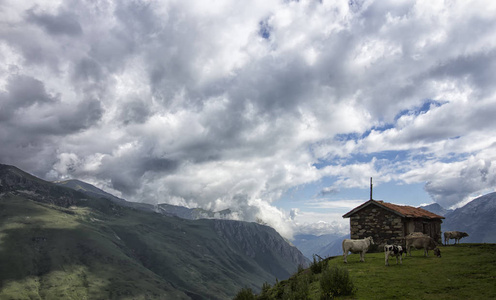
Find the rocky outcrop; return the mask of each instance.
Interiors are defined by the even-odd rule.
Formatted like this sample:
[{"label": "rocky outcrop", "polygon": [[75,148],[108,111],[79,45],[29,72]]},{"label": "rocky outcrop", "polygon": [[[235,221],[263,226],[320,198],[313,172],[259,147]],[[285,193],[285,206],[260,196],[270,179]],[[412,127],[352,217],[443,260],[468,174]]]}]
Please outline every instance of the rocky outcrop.
[{"label": "rocky outcrop", "polygon": [[268,271],[277,274],[278,278],[286,278],[296,271],[299,265],[307,267],[310,261],[295,247],[291,245],[275,230],[271,227],[254,223],[229,220],[214,220],[214,229],[219,236],[228,241],[230,246],[252,258]]},{"label": "rocky outcrop", "polygon": [[84,195],[76,191],[54,185],[49,182],[42,180],[19,169],[13,166],[0,164],[0,193],[7,193],[20,194],[29,199],[39,202],[52,204],[63,207],[68,207],[85,198]]}]

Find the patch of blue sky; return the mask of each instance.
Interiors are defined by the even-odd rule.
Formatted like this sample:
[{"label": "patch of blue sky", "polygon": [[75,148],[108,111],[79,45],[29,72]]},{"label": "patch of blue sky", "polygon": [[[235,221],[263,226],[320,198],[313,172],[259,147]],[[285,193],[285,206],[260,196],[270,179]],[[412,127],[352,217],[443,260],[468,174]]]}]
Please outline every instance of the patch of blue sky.
[{"label": "patch of blue sky", "polygon": [[[356,188],[341,188],[325,193],[316,193],[316,191],[321,191],[325,188],[333,185],[337,179],[336,177],[324,178],[318,182],[301,186],[288,190],[279,200],[274,202],[274,205],[287,211],[297,207],[300,211],[328,212],[333,209],[321,208],[325,207],[325,203],[336,201],[352,201],[363,200],[364,203],[370,199],[370,187]],[[421,205],[433,203],[433,201],[429,194],[425,191],[425,183],[415,183],[407,184],[399,181],[381,182],[376,178],[373,185],[373,199],[401,205],[408,205],[416,207]],[[322,205],[317,204],[322,203]]]},{"label": "patch of blue sky", "polygon": [[362,164],[371,162],[375,158],[378,160],[387,160],[393,162],[398,161],[402,161],[407,159],[411,159],[412,154],[408,151],[404,150],[396,151],[390,150],[392,151],[386,151],[370,153],[354,153],[345,158],[340,158],[331,160],[327,160],[321,159],[317,162],[312,165],[319,170],[328,166],[348,165],[355,164]]},{"label": "patch of blue sky", "polygon": [[434,107],[439,107],[448,102],[444,101],[444,102],[428,99],[427,98],[420,106],[405,110],[399,112],[395,117],[393,123],[385,123],[378,126],[374,126],[368,130],[362,133],[356,133],[340,134],[335,136],[335,141],[346,141],[353,140],[355,141],[366,138],[373,131],[377,131],[382,132],[386,131],[395,127],[395,123],[403,116],[408,115],[413,115],[417,116],[423,114],[424,114]]},{"label": "patch of blue sky", "polygon": [[402,182],[393,181],[377,184],[374,183],[373,192],[373,200],[382,200],[386,202],[402,205],[408,205],[416,207],[425,204],[429,204],[433,202],[432,198],[430,196],[425,189],[425,183],[415,183],[407,184]]},{"label": "patch of blue sky", "polygon": [[439,158],[438,160],[443,163],[450,163],[462,161],[466,161],[473,153],[449,153],[444,156]]},{"label": "patch of blue sky", "polygon": [[269,24],[267,19],[259,22],[259,30],[258,32],[261,37],[265,39],[269,39],[270,37],[271,32],[271,28]]},{"label": "patch of blue sky", "polygon": [[447,101],[438,101],[430,99],[426,99],[422,104],[422,105],[415,107],[411,109],[404,110],[399,113],[395,116],[395,121],[396,121],[405,115],[419,115],[427,113],[428,111],[432,109],[432,108],[439,107],[447,103]]}]

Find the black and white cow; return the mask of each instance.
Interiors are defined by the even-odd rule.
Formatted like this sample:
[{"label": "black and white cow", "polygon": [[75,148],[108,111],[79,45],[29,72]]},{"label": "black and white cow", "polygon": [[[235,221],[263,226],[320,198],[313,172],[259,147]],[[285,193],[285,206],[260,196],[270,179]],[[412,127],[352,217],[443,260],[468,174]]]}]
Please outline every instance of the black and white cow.
[{"label": "black and white cow", "polygon": [[390,245],[386,244],[384,247],[385,255],[385,265],[388,266],[389,266],[389,257],[391,256],[395,256],[396,258],[396,262],[398,265],[398,256],[399,258],[400,264],[402,264],[402,254],[406,252],[405,251],[402,246],[398,245]]}]

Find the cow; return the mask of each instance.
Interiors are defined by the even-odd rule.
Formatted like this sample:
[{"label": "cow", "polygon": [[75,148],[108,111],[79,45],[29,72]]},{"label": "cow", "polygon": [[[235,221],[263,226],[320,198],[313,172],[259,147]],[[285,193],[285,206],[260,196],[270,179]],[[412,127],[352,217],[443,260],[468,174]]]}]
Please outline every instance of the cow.
[{"label": "cow", "polygon": [[344,263],[347,263],[347,258],[348,252],[356,253],[360,253],[360,261],[364,263],[364,258],[365,254],[368,250],[371,244],[374,244],[373,239],[371,236],[368,237],[364,239],[358,239],[354,240],[350,239],[344,239],[342,243],[343,254],[344,258]]},{"label": "cow", "polygon": [[388,266],[389,266],[389,257],[391,256],[395,256],[396,258],[396,262],[398,265],[398,256],[399,258],[400,264],[402,264],[402,254],[405,253],[405,252],[402,246],[398,245],[390,245],[386,244],[384,247],[385,255],[385,265]]},{"label": "cow", "polygon": [[455,241],[455,245],[456,245],[458,241],[458,245],[460,240],[460,239],[464,237],[468,237],[469,236],[466,232],[454,231],[448,231],[444,232],[444,243],[445,245],[449,245],[449,241],[450,239],[454,239]]},{"label": "cow", "polygon": [[434,254],[438,257],[441,257],[441,253],[439,248],[437,248],[437,243],[431,237],[425,236],[407,236],[406,238],[405,236],[406,244],[406,248],[409,255],[410,257],[411,255],[411,248],[413,247],[419,249],[423,248],[424,250],[424,256],[428,256],[428,250],[434,250]]}]

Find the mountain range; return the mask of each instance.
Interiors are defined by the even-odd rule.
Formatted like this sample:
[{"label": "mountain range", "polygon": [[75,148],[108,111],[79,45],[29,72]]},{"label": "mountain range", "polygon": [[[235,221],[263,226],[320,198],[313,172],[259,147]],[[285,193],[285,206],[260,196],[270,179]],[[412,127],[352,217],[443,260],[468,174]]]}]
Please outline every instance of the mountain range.
[{"label": "mountain range", "polygon": [[255,223],[216,219],[196,219],[178,218],[152,206],[130,203],[122,199],[102,197],[102,191],[81,182],[63,183],[48,182],[31,175],[13,166],[0,165],[0,299],[231,299],[243,286],[257,290],[266,282],[270,283],[287,278],[301,265],[306,266],[309,262],[297,248],[289,244],[273,228]]},{"label": "mountain range", "polygon": [[470,243],[496,243],[496,191],[479,197],[473,200],[464,206],[446,214],[442,226],[442,231],[453,231],[453,230],[466,232],[470,235],[462,239],[461,242]]}]

